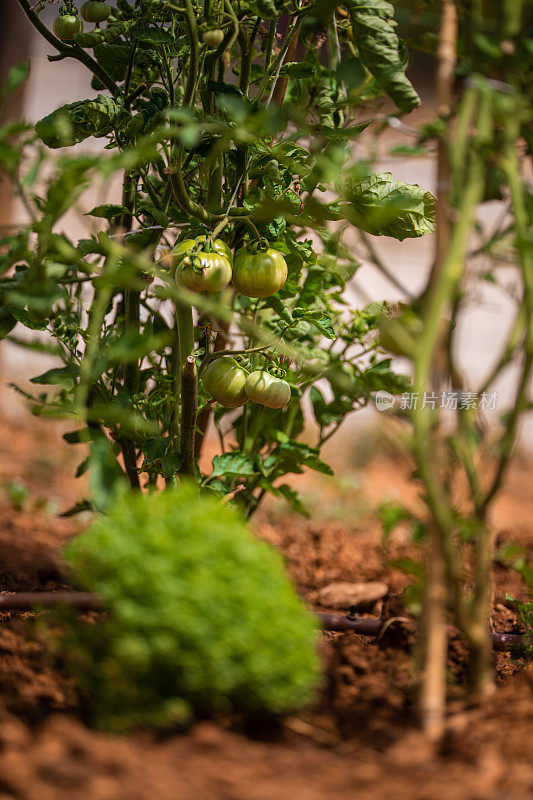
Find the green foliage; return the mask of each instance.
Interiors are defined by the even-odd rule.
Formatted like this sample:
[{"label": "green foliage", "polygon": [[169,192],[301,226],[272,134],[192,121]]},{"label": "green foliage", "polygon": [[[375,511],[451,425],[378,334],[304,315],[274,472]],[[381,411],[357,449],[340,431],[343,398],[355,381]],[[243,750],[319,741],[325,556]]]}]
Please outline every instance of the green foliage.
[{"label": "green foliage", "polygon": [[[387,91],[402,109],[414,106],[416,95],[405,78],[405,49],[392,31],[392,7],[382,0],[346,4],[353,22],[327,0],[303,7],[271,0],[240,1],[222,10],[217,6],[117,0],[106,23],[77,35],[74,44],[54,43],[58,52],[50,59],[77,58],[91,72],[96,98],[70,102],[38,121],[34,132],[21,125],[0,129],[0,160],[31,216],[27,226],[0,241],[0,336],[55,355],[59,365],[33,379],[34,394],[26,393],[35,414],[67,418],[78,424],[80,434],[67,440],[84,448],[77,474],[89,473],[90,496],[71,509],[107,508],[126,480],[131,487],[173,485],[185,474],[194,475],[203,487],[234,498],[251,515],[267,493],[284,496],[299,512],[305,509],[294,491],[282,482],[285,474],[309,468],[328,471],[319,450],[350,413],[368,404],[379,389],[400,393],[409,385],[406,377],[396,375],[377,347],[378,315],[350,309],[343,293],[359,265],[343,238],[351,226],[400,239],[432,231],[432,197],[422,190],[370,172],[368,163],[352,164],[353,143],[371,123],[353,123],[358,116],[373,117],[375,98]],[[215,233],[231,251],[268,244],[287,264],[287,280],[275,294],[257,300],[228,290],[205,295],[186,290],[199,284],[177,280],[166,247]],[[292,393],[283,409],[263,409],[250,402],[234,411],[214,403],[203,382],[204,368],[216,358],[222,341],[246,370],[283,369]],[[219,431],[222,451],[202,475],[196,467],[204,434],[211,417]],[[100,182],[122,183],[122,194],[92,207],[84,192]],[[305,447],[299,443],[309,392],[318,429],[316,441]],[[192,353],[200,377],[188,404],[183,393],[182,367]],[[76,241],[64,219],[72,207],[84,211],[90,233]],[[67,149],[92,137],[102,141],[105,151],[86,155]],[[51,344],[18,336],[17,325],[46,333]],[[225,35],[221,45],[206,49],[203,34],[218,29]],[[42,31],[40,9],[18,0],[31,21]],[[23,65],[8,80],[10,91],[20,84],[27,70]],[[296,32],[301,46],[293,53]]]},{"label": "green foliage", "polygon": [[533,568],[528,559],[528,553],[526,548],[520,545],[514,544],[508,544],[501,548],[495,556],[497,562],[516,571],[522,578],[528,588],[529,592],[533,594]]},{"label": "green foliage", "polygon": [[297,597],[284,574],[282,560],[269,545],[254,538],[239,513],[222,506],[212,497],[199,497],[195,488],[186,484],[175,490],[148,496],[125,494],[112,508],[108,516],[99,519],[67,547],[66,556],[77,582],[100,595],[110,614],[96,626],[74,621],[69,640],[70,661],[76,666],[100,725],[116,730],[147,724],[165,726],[189,720],[191,715],[219,711],[283,714],[300,708],[312,699],[319,679],[316,624]]},{"label": "green foliage", "polygon": [[406,62],[402,57],[399,40],[394,31],[394,6],[385,0],[347,0],[345,4],[349,11],[353,22],[354,41],[358,49],[360,58],[365,67],[373,74],[378,84],[396,103],[401,110],[408,111],[420,105],[420,99],[405,74]]},{"label": "green foliage", "polygon": [[401,241],[406,238],[416,238],[434,231],[435,200],[429,192],[416,185],[410,185],[400,181],[395,181],[390,173],[373,173],[362,181],[350,179],[341,186],[341,194],[350,204],[341,206],[346,217],[355,225],[370,234],[391,236]]},{"label": "green foliage", "polygon": [[520,655],[528,660],[533,659],[533,601],[525,602],[518,601],[507,594],[506,599],[511,602],[518,612],[520,620],[525,629],[522,641],[522,646]]},{"label": "green foliage", "polygon": [[78,143],[91,136],[102,137],[108,135],[119,122],[121,108],[116,102],[104,95],[100,95],[94,100],[78,101],[61,107],[51,113],[35,124],[35,131],[48,147],[57,148],[68,146]]}]

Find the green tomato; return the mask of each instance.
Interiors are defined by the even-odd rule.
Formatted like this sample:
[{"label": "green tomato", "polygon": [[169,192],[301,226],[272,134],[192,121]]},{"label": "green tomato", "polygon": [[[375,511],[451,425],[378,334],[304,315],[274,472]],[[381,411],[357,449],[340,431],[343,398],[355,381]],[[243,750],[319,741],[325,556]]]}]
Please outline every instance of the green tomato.
[{"label": "green tomato", "polygon": [[111,13],[111,7],[101,0],[87,0],[81,7],[81,16],[86,22],[98,25],[109,17]]},{"label": "green tomato", "polygon": [[[172,252],[172,261],[171,270],[175,271],[184,255],[188,253],[199,244],[207,243],[207,235],[202,235],[194,239],[185,239],[175,246]],[[229,261],[231,266],[233,263],[233,255],[229,246],[222,240],[218,238],[212,241],[210,252],[215,252],[221,254]]]},{"label": "green tomato", "polygon": [[230,357],[221,357],[210,363],[206,368],[202,376],[204,387],[210,396],[225,407],[233,408],[244,405],[248,399],[244,388],[248,372],[241,368],[237,361]]},{"label": "green tomato", "polygon": [[267,407],[277,409],[284,407],[289,402],[291,395],[291,390],[289,384],[283,379],[275,377],[265,370],[255,370],[247,378],[245,384],[245,389],[247,397],[254,402]]},{"label": "green tomato", "polygon": [[64,42],[72,41],[76,35],[83,32],[83,24],[77,15],[71,14],[60,14],[55,20],[53,24],[53,31],[57,38]]},{"label": "green tomato", "polygon": [[254,254],[246,248],[241,248],[237,253],[235,258],[232,281],[236,290],[247,297],[256,298],[264,298],[275,294],[285,283],[288,274],[287,265],[282,254],[270,247]]},{"label": "green tomato", "polygon": [[230,262],[225,256],[217,252],[195,251],[184,255],[176,275],[176,280],[190,290],[196,292],[218,292],[227,286],[231,279],[232,269]]},{"label": "green tomato", "polygon": [[218,47],[224,39],[224,34],[222,30],[218,29],[206,30],[202,35],[202,40],[210,49],[214,49]]}]

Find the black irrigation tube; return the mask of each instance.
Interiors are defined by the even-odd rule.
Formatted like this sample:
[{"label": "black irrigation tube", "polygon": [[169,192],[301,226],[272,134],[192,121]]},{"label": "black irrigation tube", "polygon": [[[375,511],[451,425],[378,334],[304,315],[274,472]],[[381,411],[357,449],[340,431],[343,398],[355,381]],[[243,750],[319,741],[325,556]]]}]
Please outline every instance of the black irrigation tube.
[{"label": "black irrigation tube", "polygon": [[84,611],[101,608],[101,601],[95,594],[83,592],[63,592],[19,592],[0,594],[0,612],[15,611],[32,611],[66,605]]},{"label": "black irrigation tube", "polygon": [[[0,594],[0,611],[30,611],[64,605],[76,608],[83,611],[101,608],[102,604],[98,596],[89,592],[19,592]],[[358,617],[351,613],[347,615],[324,613],[315,613],[321,624],[322,629],[327,631],[348,632],[380,639],[388,628],[402,620],[398,617],[388,620]],[[494,651],[520,650],[523,646],[524,637],[518,634],[506,633],[491,633]]]},{"label": "black irrigation tube", "polygon": [[[356,634],[380,638],[393,623],[400,622],[398,618],[379,620],[381,619],[355,617],[350,614],[345,616],[338,614],[316,613],[324,630],[342,632],[352,631]],[[491,634],[494,651],[522,650],[524,637],[520,634],[506,633],[493,633]]]}]

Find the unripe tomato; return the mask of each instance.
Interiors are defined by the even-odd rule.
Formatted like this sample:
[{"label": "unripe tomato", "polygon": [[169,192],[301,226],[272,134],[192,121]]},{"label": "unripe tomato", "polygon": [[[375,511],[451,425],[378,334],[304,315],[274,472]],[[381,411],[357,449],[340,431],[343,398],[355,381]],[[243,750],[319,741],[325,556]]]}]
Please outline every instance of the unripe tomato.
[{"label": "unripe tomato", "polygon": [[[171,270],[175,271],[183,256],[197,246],[198,243],[202,244],[207,242],[207,235],[202,235],[194,239],[186,239],[177,244],[171,253],[172,261]],[[222,240],[217,238],[211,241],[210,248],[210,252],[216,252],[226,257],[230,264],[233,265],[233,255],[229,246]]]},{"label": "unripe tomato", "polygon": [[236,360],[230,357],[221,357],[208,364],[202,376],[204,387],[210,396],[222,405],[232,408],[244,405],[248,399],[244,388],[247,376],[247,372],[241,367]]},{"label": "unripe tomato", "polygon": [[287,265],[282,254],[271,248],[263,245],[263,249],[258,249],[256,253],[247,248],[242,248],[237,252],[234,264],[232,282],[237,291],[248,297],[255,298],[264,298],[275,294],[285,283],[288,274]]},{"label": "unripe tomato", "polygon": [[86,22],[98,25],[108,19],[111,13],[111,7],[101,0],[88,0],[81,6],[81,10],[80,12],[82,17]]},{"label": "unripe tomato", "polygon": [[83,32],[83,24],[77,15],[66,13],[60,14],[53,23],[53,31],[57,38],[64,42],[72,41],[76,35]]},{"label": "unripe tomato", "polygon": [[218,47],[222,42],[224,38],[224,34],[222,30],[218,29],[211,29],[203,32],[202,36],[202,40],[210,49],[214,49]]},{"label": "unripe tomato", "polygon": [[267,407],[277,409],[284,407],[290,401],[291,391],[290,386],[284,379],[276,377],[265,370],[254,370],[247,378],[245,384],[245,389],[247,397],[254,402]]},{"label": "unripe tomato", "polygon": [[229,260],[218,252],[195,251],[184,256],[176,274],[176,280],[190,290],[196,292],[218,292],[227,286],[231,279],[232,269]]}]

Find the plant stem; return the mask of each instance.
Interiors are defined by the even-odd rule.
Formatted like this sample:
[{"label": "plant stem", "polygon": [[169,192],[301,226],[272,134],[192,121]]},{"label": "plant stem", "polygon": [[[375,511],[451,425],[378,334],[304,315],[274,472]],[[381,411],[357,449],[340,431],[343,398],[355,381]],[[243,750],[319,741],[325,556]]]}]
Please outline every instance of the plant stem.
[{"label": "plant stem", "polygon": [[196,480],[195,453],[195,437],[198,403],[198,375],[194,356],[189,355],[186,360],[182,371],[181,382],[181,396],[182,402],[180,450],[181,460],[180,475]]},{"label": "plant stem", "polygon": [[[449,540],[450,532],[449,526],[434,520],[431,526],[427,556],[427,573],[420,646],[423,658],[422,678],[419,699],[422,726],[428,739],[433,742],[439,741],[444,733],[446,697],[446,630],[447,578],[446,550],[450,550]],[[450,249],[449,192],[450,173],[447,141],[444,136],[439,136],[437,167],[437,232],[435,259],[427,290],[427,301],[430,306],[438,296],[437,285],[445,273],[446,256]],[[454,0],[443,0],[442,5],[439,35],[437,79],[437,97],[440,115],[444,117],[450,113],[453,74],[455,66],[457,38],[457,14]],[[422,392],[428,388],[431,371],[431,358],[437,343],[440,302],[432,330],[427,333],[429,359],[424,351],[424,344],[419,342],[415,358],[415,389]],[[415,414],[414,425],[415,448],[418,462],[423,461],[428,470],[432,460],[428,461],[429,431],[430,420],[425,422],[423,431],[419,414]]]},{"label": "plant stem", "polygon": [[520,417],[528,406],[527,393],[533,367],[533,258],[529,236],[529,221],[524,186],[520,176],[520,169],[516,152],[515,143],[519,135],[519,127],[516,120],[508,120],[507,142],[502,166],[508,178],[515,221],[516,247],[521,266],[523,286],[523,313],[525,321],[524,356],[521,374],[514,405],[510,413],[506,433],[501,444],[501,455],[495,476],[483,502],[481,510],[484,514],[503,482],[515,441]]},{"label": "plant stem", "polygon": [[274,82],[271,88],[271,96],[275,88],[276,81],[276,77],[285,59],[288,50],[293,40],[297,35],[299,30],[301,20],[299,17],[289,29],[287,36],[278,54],[267,70],[258,90],[256,101],[260,102],[270,79],[274,76]]},{"label": "plant stem", "polygon": [[179,342],[179,366],[180,372],[184,367],[188,357],[194,353],[194,331],[192,310],[192,306],[188,305],[182,305],[176,304],[176,318]]},{"label": "plant stem", "polygon": [[184,0],[185,19],[188,35],[190,51],[189,70],[183,101],[183,107],[189,107],[192,105],[198,72],[199,62],[199,50],[200,46],[195,15],[191,0]]},{"label": "plant stem", "polygon": [[122,92],[103,67],[80,47],[76,44],[66,45],[53,34],[43,23],[36,12],[32,8],[28,0],[18,0],[18,1],[24,12],[33,25],[50,44],[60,53],[65,57],[75,58],[82,63],[96,76],[100,79],[113,96],[118,96]]}]

